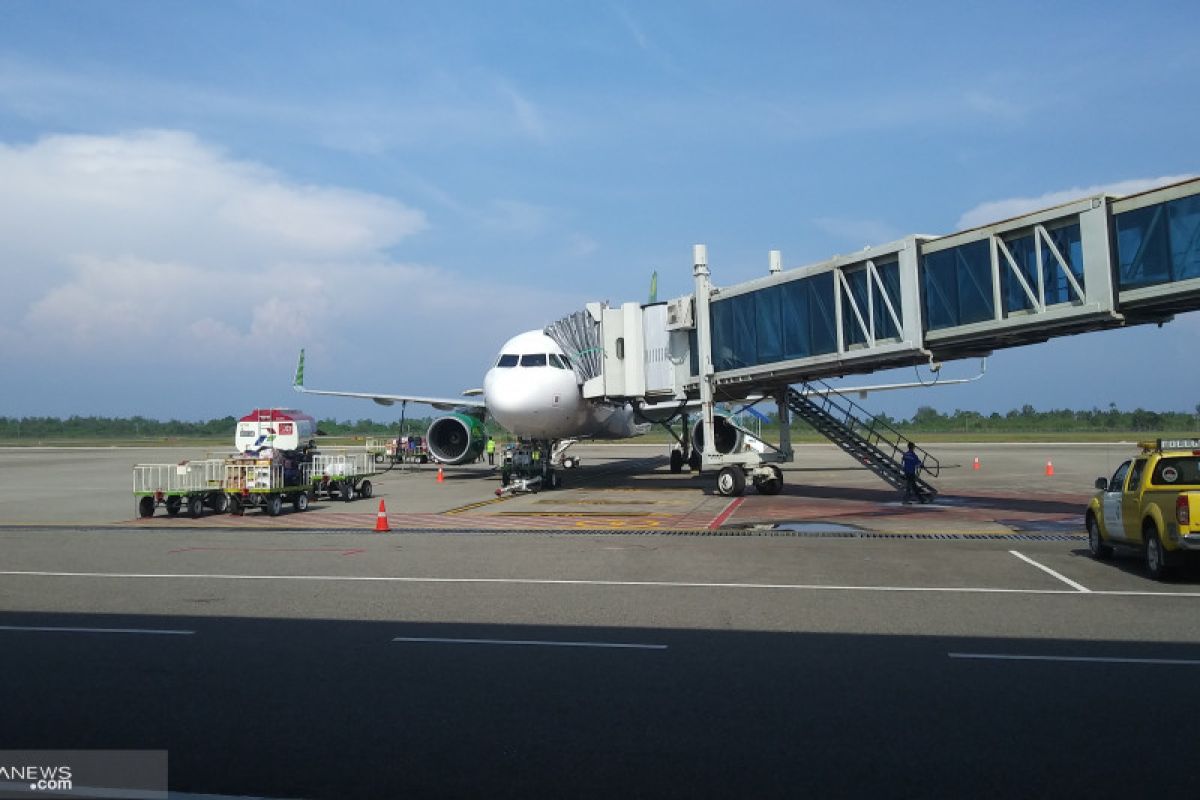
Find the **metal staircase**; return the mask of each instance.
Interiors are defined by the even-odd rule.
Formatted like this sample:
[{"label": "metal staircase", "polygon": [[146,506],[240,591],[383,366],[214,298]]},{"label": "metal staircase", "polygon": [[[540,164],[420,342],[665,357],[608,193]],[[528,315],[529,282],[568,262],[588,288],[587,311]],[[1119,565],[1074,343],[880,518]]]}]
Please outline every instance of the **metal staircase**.
[{"label": "metal staircase", "polygon": [[[787,406],[794,415],[804,420],[841,449],[896,489],[903,491],[905,484],[901,461],[909,439],[824,382],[817,380],[804,383],[801,390],[789,388],[787,394]],[[918,472],[917,485],[931,499],[938,491],[924,479],[926,475],[936,477],[940,474],[940,464],[936,458],[919,447],[914,449],[922,461],[922,470]]]}]

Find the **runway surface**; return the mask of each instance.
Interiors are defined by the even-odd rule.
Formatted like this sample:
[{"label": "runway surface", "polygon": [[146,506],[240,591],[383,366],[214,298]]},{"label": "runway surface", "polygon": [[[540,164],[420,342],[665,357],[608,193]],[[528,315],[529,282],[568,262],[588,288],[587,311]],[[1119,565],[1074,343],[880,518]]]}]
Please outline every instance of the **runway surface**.
[{"label": "runway surface", "polygon": [[1191,568],[1162,583],[1147,580],[1136,557],[1094,562],[1081,535],[1081,515],[1091,482],[1131,453],[1131,445],[981,447],[943,446],[942,494],[934,506],[903,506],[887,487],[829,447],[804,447],[780,497],[721,498],[712,492],[711,476],[670,475],[661,451],[643,448],[580,448],[585,464],[563,491],[494,501],[495,476],[482,464],[448,471],[440,484],[431,469],[389,473],[375,482],[389,509],[393,532],[373,533],[377,504],[322,502],[304,514],[132,519],[129,468],[137,460],[189,457],[187,453],[0,451],[0,749],[167,749],[172,791],[219,797],[301,798],[612,796],[641,797],[1196,796],[1200,778],[1186,745],[1200,702],[1200,576]]},{"label": "runway surface", "polygon": [[583,469],[564,472],[565,489],[497,500],[499,476],[484,463],[446,468],[440,483],[434,466],[395,469],[373,477],[375,498],[348,503],[323,499],[301,514],[290,510],[275,519],[256,509],[240,517],[206,511],[199,519],[167,517],[162,507],[149,520],[136,519],[131,475],[133,463],[175,463],[208,455],[204,450],[182,448],[0,449],[0,525],[132,525],[162,527],[370,530],[375,527],[379,500],[385,501],[390,527],[401,530],[712,530],[795,523],[811,529],[912,533],[935,531],[943,533],[1082,532],[1082,513],[1095,478],[1106,475],[1137,449],[1131,444],[1071,445],[938,445],[941,473],[931,480],[941,492],[933,505],[903,506],[897,492],[831,445],[800,445],[793,463],[786,465],[783,493],[770,498],[749,490],[741,499],[716,496],[713,474],[670,474],[664,445],[579,445],[571,453],[583,458]]},{"label": "runway surface", "polygon": [[[1079,542],[626,534],[322,534],[248,530],[1,530],[0,702],[6,710],[0,748],[167,749],[174,791],[257,797],[666,796],[1195,796],[1200,774],[1171,744],[1194,728],[1200,670],[1200,583],[1191,571],[1166,584],[1147,581],[1134,559],[1094,562]],[[1124,758],[1109,753],[1112,737],[1146,744]]]}]

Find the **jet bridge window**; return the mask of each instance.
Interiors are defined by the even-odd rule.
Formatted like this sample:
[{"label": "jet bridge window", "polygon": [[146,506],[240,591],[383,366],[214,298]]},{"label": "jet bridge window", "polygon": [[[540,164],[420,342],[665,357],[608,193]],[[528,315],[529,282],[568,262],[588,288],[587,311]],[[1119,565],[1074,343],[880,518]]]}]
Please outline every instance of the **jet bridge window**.
[{"label": "jet bridge window", "polygon": [[1117,249],[1119,257],[1119,287],[1124,290],[1200,277],[1200,196],[1190,196],[1115,215]]},{"label": "jet bridge window", "polygon": [[985,239],[924,255],[922,263],[923,299],[927,330],[938,330],[993,319],[994,313],[991,280],[990,241]]},{"label": "jet bridge window", "polygon": [[509,368],[517,366],[518,362],[518,356],[514,354],[502,354],[499,359],[496,366],[504,368]]},{"label": "jet bridge window", "polygon": [[547,366],[547,354],[526,354],[521,356],[520,363],[521,367],[543,367]]}]

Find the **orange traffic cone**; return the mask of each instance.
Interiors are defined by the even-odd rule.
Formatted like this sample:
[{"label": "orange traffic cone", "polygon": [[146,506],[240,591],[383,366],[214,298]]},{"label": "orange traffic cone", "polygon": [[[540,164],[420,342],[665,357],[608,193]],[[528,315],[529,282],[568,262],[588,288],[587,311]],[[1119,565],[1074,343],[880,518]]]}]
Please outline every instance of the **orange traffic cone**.
[{"label": "orange traffic cone", "polygon": [[437,475],[437,482],[440,483],[444,482],[444,478],[443,469],[439,464]]},{"label": "orange traffic cone", "polygon": [[980,462],[978,457],[975,457],[973,463],[973,470],[977,471],[980,470]]},{"label": "orange traffic cone", "polygon": [[1052,462],[1048,460],[1046,464],[1045,471],[1045,476],[1054,476],[1054,468]]},{"label": "orange traffic cone", "polygon": [[385,505],[384,501],[381,499],[380,501],[376,524],[374,530],[377,532],[389,532],[390,528],[387,517]]}]

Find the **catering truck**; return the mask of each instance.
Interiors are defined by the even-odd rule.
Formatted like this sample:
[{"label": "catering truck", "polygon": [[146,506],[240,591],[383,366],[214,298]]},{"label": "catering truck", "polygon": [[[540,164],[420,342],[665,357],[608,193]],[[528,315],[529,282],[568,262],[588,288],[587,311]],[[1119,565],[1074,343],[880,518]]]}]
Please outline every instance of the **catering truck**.
[{"label": "catering truck", "polygon": [[296,451],[312,447],[317,433],[316,419],[298,410],[282,408],[254,409],[238,421],[235,431],[234,447],[237,452],[243,454],[255,454],[266,448],[287,451]]}]

